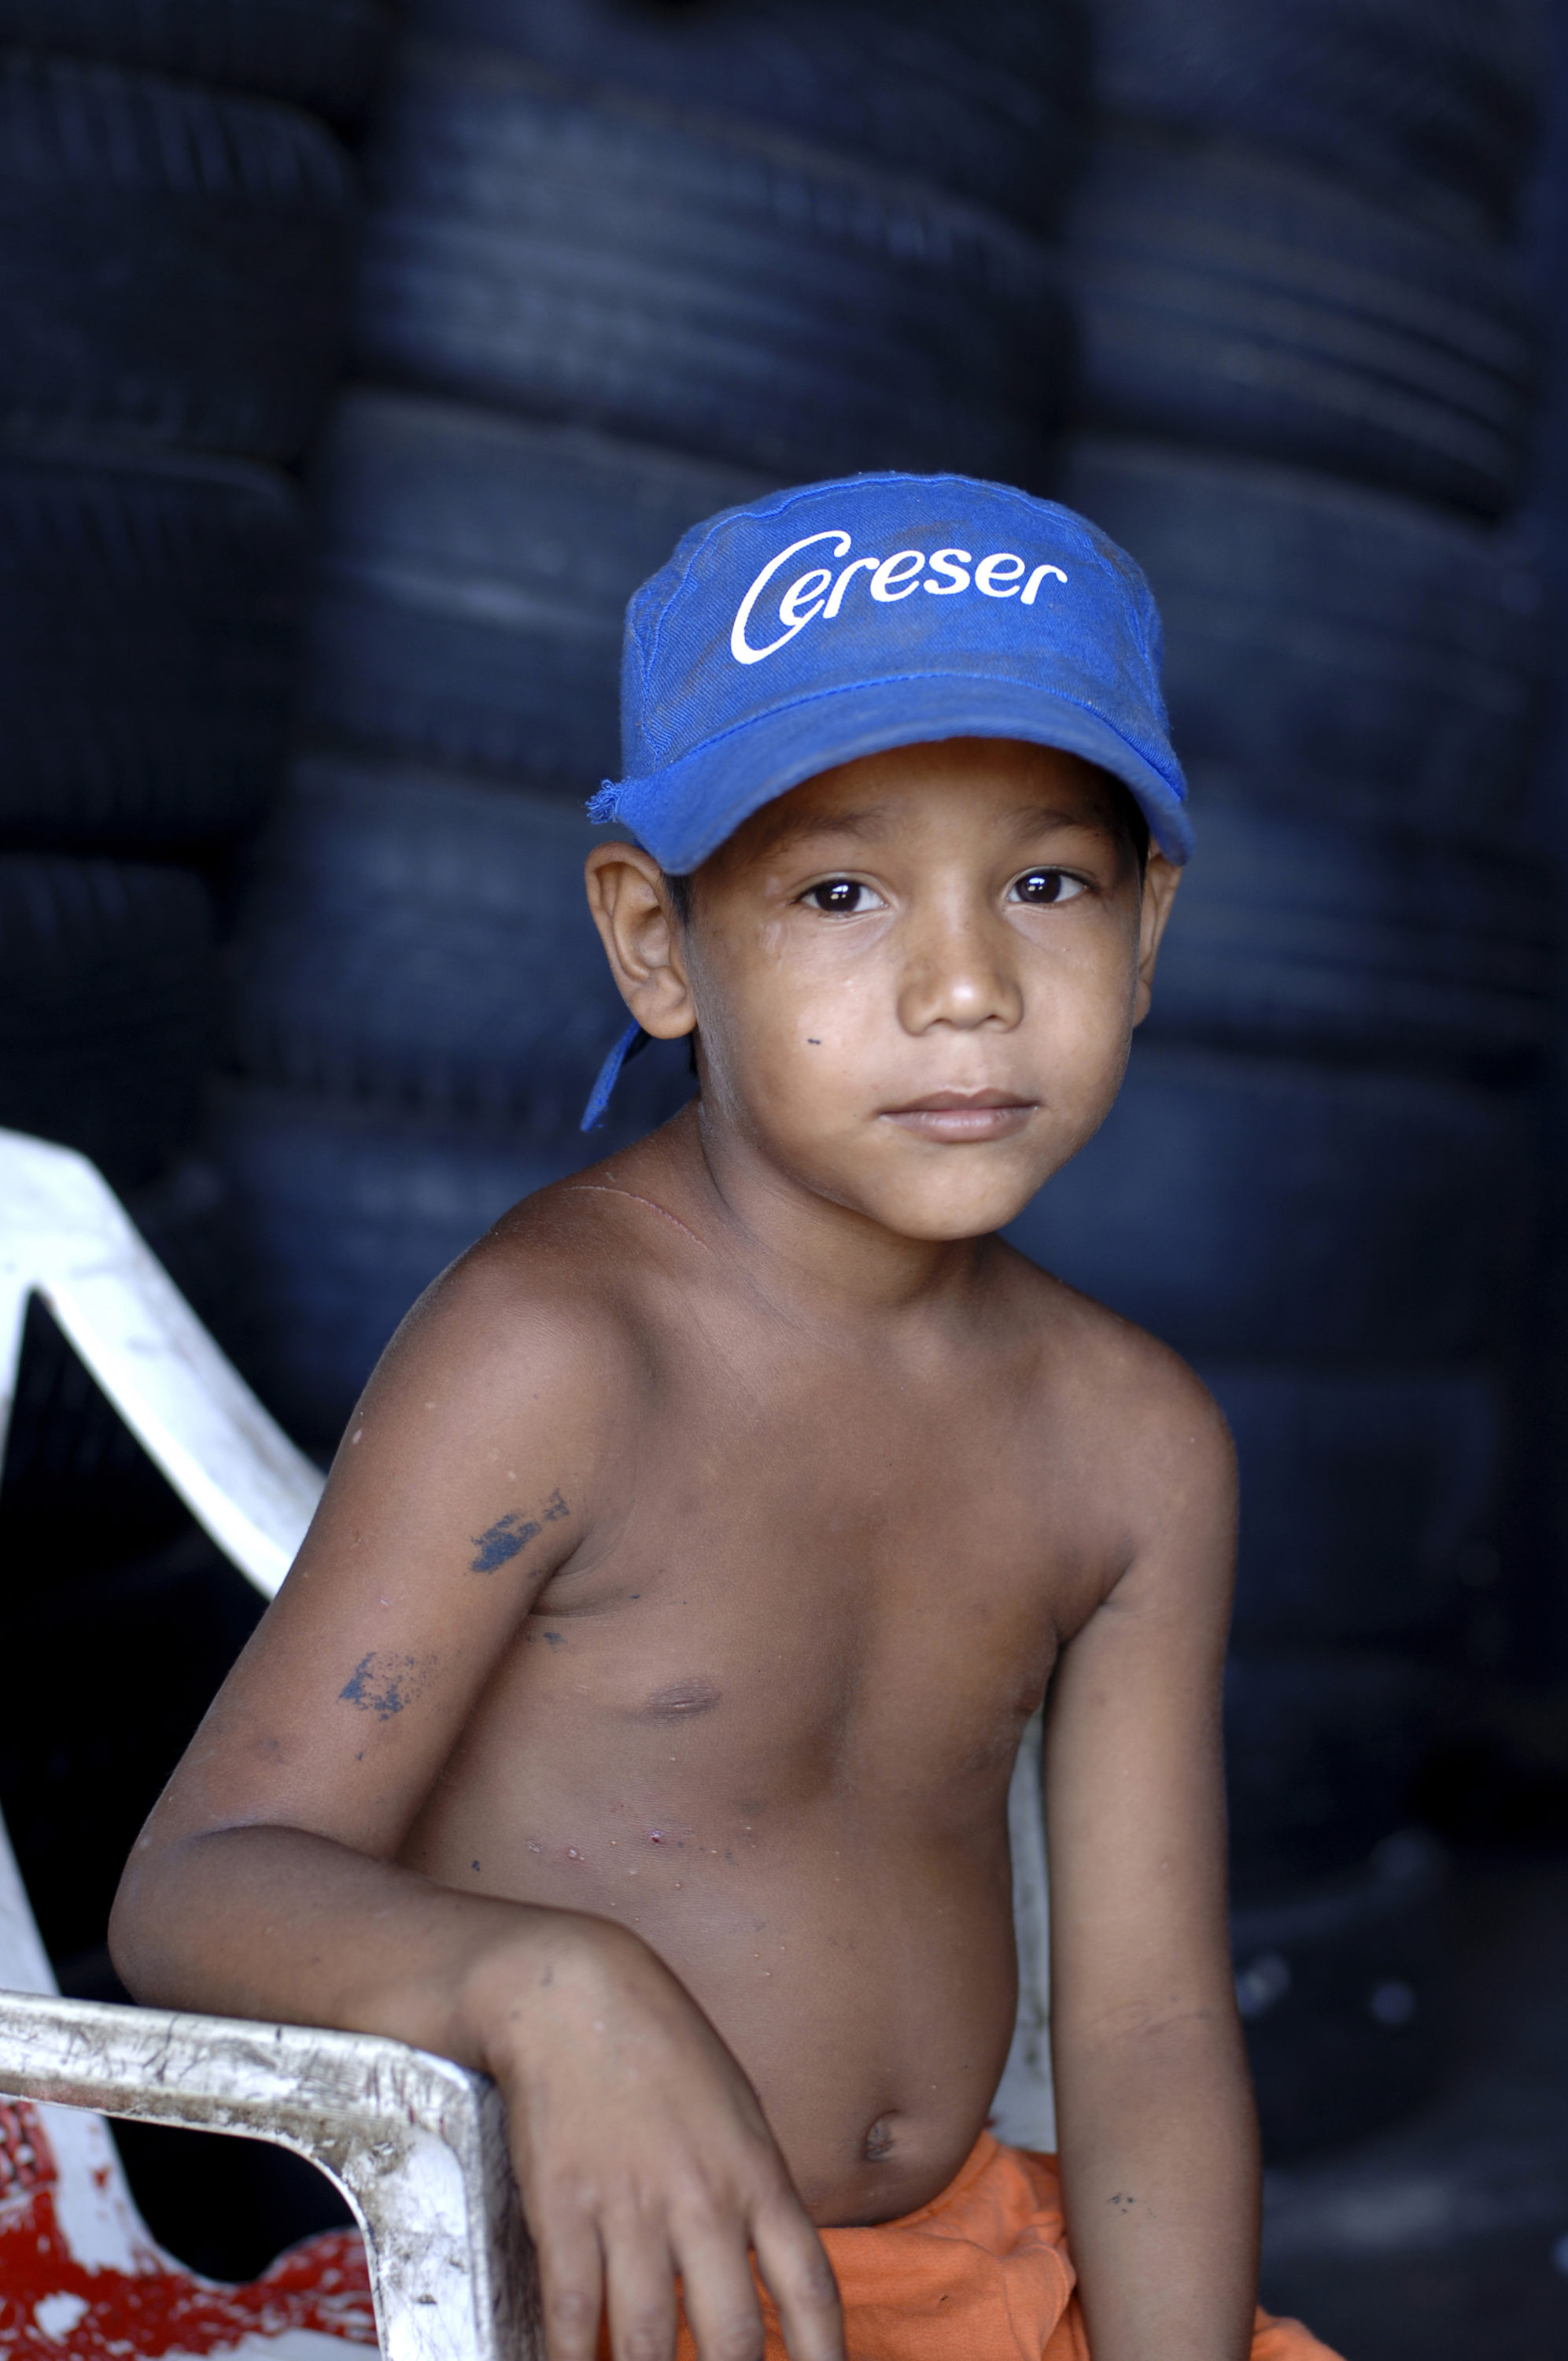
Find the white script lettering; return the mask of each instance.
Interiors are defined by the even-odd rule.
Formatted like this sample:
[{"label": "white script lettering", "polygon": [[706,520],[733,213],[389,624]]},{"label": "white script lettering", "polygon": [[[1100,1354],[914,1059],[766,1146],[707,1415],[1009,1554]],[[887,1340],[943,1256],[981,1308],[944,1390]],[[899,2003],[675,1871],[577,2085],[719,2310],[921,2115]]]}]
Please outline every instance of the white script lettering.
[{"label": "white script lettering", "polygon": [[916,579],[927,564],[924,551],[905,550],[897,553],[882,563],[873,574],[869,587],[872,598],[881,603],[893,603],[911,595],[916,586]]},{"label": "white script lettering", "polygon": [[1024,560],[1013,554],[1000,553],[987,556],[975,570],[975,587],[986,597],[1003,598],[1013,597],[1027,570]]},{"label": "white script lettering", "polygon": [[1047,576],[1051,576],[1065,585],[1068,577],[1060,568],[1049,564],[1043,564],[1036,567],[1031,575],[1021,595],[1021,605],[1032,606],[1035,602],[1042,582]]},{"label": "white script lettering", "polygon": [[820,542],[832,544],[835,559],[843,559],[853,544],[850,533],[834,528],[809,535],[790,544],[768,561],[749,588],[736,613],[729,638],[735,661],[751,665],[779,651],[818,616],[828,621],[839,617],[847,593],[858,574],[868,574],[870,598],[881,604],[895,603],[920,588],[934,596],[953,597],[974,588],[990,599],[1018,598],[1021,606],[1033,606],[1047,576],[1066,586],[1069,577],[1058,565],[1041,562],[1029,571],[1025,559],[1011,552],[992,553],[972,568],[971,554],[957,547],[935,551],[928,559],[917,549],[898,550],[886,560],[869,555],[852,559],[835,574],[829,566],[816,566],[800,575],[782,595],[777,612],[784,630],[780,635],[760,648],[748,642],[748,627],[761,595],[792,557]]},{"label": "white script lettering", "polygon": [[798,578],[784,594],[779,608],[780,620],[786,625],[797,629],[813,619],[825,603],[824,595],[834,578],[829,568],[812,569]]},{"label": "white script lettering", "polygon": [[745,631],[756,601],[762,590],[790,558],[803,549],[824,541],[836,543],[835,556],[843,557],[850,547],[852,536],[839,529],[823,531],[792,544],[768,562],[750,587],[736,614],[730,639],[731,652],[736,661],[750,665],[774,653],[805,628],[808,616],[790,623],[779,638],[761,649],[749,645]]},{"label": "white script lettering", "polygon": [[929,561],[932,575],[948,577],[944,580],[927,579],[922,587],[930,595],[952,596],[967,590],[970,586],[970,577],[967,569],[971,561],[970,552],[957,549],[947,549],[934,552]]}]

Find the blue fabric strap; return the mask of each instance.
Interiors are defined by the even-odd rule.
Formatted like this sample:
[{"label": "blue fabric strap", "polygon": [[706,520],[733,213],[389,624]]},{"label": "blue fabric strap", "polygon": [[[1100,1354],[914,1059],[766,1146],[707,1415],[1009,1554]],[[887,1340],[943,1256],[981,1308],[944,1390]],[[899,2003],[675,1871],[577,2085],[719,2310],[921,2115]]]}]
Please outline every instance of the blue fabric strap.
[{"label": "blue fabric strap", "polygon": [[603,1117],[612,1093],[624,1064],[649,1038],[634,1020],[621,1035],[604,1061],[588,1100],[580,1126],[581,1132],[587,1133],[596,1126]]}]

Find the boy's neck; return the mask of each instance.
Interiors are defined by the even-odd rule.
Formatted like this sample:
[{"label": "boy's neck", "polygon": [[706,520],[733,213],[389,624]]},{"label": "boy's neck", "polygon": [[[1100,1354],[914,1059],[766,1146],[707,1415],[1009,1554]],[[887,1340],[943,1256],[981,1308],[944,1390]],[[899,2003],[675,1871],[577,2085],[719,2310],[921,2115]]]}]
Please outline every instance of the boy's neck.
[{"label": "boy's neck", "polygon": [[955,1307],[974,1289],[985,1240],[929,1241],[896,1233],[857,1208],[837,1202],[768,1157],[737,1127],[698,1098],[655,1137],[673,1201],[664,1206],[713,1251],[743,1263],[746,1281],[794,1312],[873,1320]]}]

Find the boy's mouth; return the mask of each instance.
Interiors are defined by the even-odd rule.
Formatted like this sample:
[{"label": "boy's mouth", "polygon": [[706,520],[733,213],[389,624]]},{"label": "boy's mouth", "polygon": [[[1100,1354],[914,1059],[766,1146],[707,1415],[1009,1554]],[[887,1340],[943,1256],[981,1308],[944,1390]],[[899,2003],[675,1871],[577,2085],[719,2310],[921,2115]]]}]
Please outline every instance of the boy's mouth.
[{"label": "boy's mouth", "polygon": [[1036,1104],[1004,1091],[992,1089],[970,1093],[952,1090],[936,1092],[899,1107],[882,1110],[883,1118],[916,1135],[937,1143],[959,1144],[983,1143],[1012,1137],[1023,1128]]}]

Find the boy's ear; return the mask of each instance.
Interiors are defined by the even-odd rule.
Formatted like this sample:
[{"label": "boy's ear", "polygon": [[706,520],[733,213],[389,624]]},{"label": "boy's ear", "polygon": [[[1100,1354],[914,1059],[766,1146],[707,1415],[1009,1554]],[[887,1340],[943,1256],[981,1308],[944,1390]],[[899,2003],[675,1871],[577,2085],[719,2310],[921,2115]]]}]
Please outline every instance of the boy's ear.
[{"label": "boy's ear", "polygon": [[585,877],[588,902],[618,987],[630,1013],[647,1034],[670,1040],[691,1033],[696,1017],[682,955],[681,930],[658,864],[642,849],[623,840],[598,843],[587,856]]},{"label": "boy's ear", "polygon": [[1143,883],[1137,977],[1133,1022],[1135,1027],[1146,1017],[1151,1003],[1153,980],[1157,955],[1181,876],[1181,869],[1151,846]]}]

